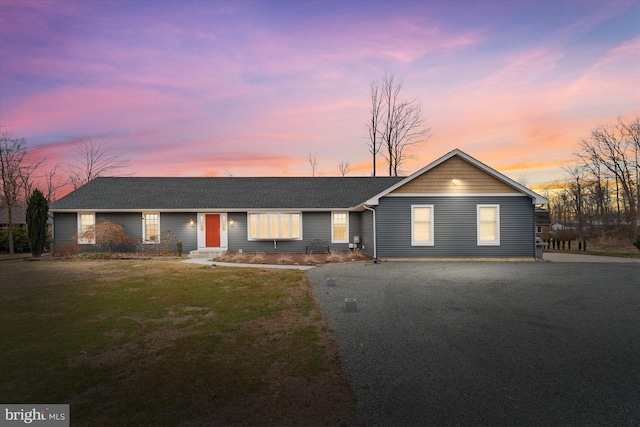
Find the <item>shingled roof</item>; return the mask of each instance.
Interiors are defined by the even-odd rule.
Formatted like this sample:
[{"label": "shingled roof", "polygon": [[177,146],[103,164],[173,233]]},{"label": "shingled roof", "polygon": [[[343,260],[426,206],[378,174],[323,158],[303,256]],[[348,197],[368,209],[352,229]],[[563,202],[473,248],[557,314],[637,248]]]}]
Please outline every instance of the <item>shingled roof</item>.
[{"label": "shingled roof", "polygon": [[120,211],[129,210],[187,210],[210,209],[238,210],[261,209],[340,209],[353,208],[402,180],[402,177],[104,177],[95,179],[52,204],[51,211],[106,210]]}]

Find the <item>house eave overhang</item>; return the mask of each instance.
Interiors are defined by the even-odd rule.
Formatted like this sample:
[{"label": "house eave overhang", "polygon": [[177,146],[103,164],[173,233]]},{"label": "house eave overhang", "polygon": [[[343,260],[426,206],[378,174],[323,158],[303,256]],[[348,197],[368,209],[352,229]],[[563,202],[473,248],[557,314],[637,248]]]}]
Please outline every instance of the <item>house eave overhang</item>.
[{"label": "house eave overhang", "polygon": [[122,209],[106,208],[61,208],[49,209],[53,213],[68,213],[85,212],[108,213],[129,213],[152,212],[183,213],[196,213],[239,212],[262,212],[273,211],[320,212],[343,211],[352,211],[363,210],[357,207],[342,207],[306,208],[289,207],[267,208],[250,207],[208,208],[162,208],[146,207]]}]

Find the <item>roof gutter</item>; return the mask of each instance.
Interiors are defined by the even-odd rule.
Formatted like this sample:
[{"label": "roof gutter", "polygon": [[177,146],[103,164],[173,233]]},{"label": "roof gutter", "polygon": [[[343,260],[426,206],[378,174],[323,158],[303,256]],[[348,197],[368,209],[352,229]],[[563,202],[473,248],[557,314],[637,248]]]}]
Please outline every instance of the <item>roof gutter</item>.
[{"label": "roof gutter", "polygon": [[373,251],[374,263],[379,263],[379,260],[377,256],[377,252],[376,225],[376,213],[374,209],[369,207],[365,204],[363,204],[363,208],[368,210],[372,212],[373,216]]}]

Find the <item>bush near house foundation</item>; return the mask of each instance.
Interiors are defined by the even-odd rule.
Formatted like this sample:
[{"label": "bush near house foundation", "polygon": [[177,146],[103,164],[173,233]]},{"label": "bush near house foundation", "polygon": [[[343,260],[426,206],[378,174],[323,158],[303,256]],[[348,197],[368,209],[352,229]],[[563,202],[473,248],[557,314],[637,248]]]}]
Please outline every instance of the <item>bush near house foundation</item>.
[{"label": "bush near house foundation", "polygon": [[96,246],[107,251],[109,254],[118,247],[129,246],[134,242],[125,232],[121,224],[106,220],[101,220],[99,223],[88,227],[79,234],[73,236],[72,238],[75,242],[79,239],[84,239],[90,241],[95,241]]}]

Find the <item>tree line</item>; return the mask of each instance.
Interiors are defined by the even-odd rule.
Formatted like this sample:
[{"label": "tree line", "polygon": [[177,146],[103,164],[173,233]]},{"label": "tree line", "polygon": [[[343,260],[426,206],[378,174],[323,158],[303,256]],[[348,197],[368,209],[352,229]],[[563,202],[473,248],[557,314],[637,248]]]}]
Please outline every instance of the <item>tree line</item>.
[{"label": "tree line", "polygon": [[[45,158],[33,160],[26,139],[13,136],[4,131],[0,136],[0,209],[7,213],[6,232],[7,246],[10,254],[14,254],[14,216],[17,207],[26,207],[26,222],[40,223],[42,216],[41,212],[45,205],[48,213],[48,204],[54,201],[58,190],[67,185],[76,189],[97,177],[111,174],[116,170],[128,166],[128,160],[123,160],[116,154],[111,153],[105,139],[97,139],[88,135],[78,140],[73,146],[70,161],[63,164],[57,164],[44,172],[42,170]],[[37,227],[32,226],[28,229],[32,252],[38,255],[43,248],[44,240]],[[33,187],[38,180],[44,191]]]},{"label": "tree line", "polygon": [[589,136],[583,138],[578,142],[573,161],[565,167],[566,177],[555,185],[555,189],[546,190],[550,203],[550,213],[553,220],[571,226],[580,240],[586,235],[593,236],[634,237],[640,230],[640,117],[636,115],[627,119],[619,117],[615,123],[601,125],[592,130]]}]

